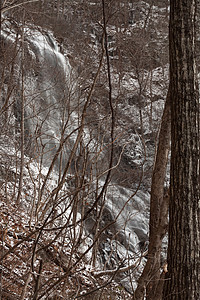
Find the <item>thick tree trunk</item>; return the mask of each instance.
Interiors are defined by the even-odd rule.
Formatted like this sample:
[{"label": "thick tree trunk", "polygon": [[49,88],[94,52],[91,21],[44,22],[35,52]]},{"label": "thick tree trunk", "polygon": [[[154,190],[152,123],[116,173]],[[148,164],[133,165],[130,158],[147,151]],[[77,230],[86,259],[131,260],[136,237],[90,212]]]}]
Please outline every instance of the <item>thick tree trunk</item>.
[{"label": "thick tree trunk", "polygon": [[200,299],[200,208],[199,203],[200,199],[199,182],[199,101],[195,70],[195,51],[194,47],[195,43],[195,0],[171,0],[170,3],[171,10],[170,15],[170,78],[171,86],[172,138],[171,149],[172,153],[171,158],[171,182],[170,195],[169,218],[169,235],[168,258],[168,280],[165,281],[163,299],[178,300],[195,300]]}]

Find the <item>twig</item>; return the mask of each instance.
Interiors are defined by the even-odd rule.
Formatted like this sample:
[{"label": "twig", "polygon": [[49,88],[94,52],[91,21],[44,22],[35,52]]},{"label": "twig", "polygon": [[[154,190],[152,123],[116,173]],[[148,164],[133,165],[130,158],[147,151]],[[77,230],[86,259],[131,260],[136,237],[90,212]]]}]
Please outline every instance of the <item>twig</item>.
[{"label": "twig", "polygon": [[40,0],[31,0],[29,1],[28,1],[20,3],[17,4],[9,7],[2,8],[1,11],[3,13],[14,8],[19,7],[25,4],[34,3],[32,2],[37,2]]}]

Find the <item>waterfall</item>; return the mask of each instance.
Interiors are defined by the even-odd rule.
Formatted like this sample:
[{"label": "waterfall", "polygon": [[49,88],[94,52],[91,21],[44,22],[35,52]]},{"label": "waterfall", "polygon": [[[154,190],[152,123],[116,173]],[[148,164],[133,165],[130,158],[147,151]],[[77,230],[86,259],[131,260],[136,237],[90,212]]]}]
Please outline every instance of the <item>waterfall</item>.
[{"label": "waterfall", "polygon": [[[24,29],[24,62],[21,61],[20,51],[18,50],[15,67],[15,81],[18,88],[15,97],[14,112],[17,119],[20,119],[21,101],[21,97],[20,93],[21,87],[21,65],[23,62],[24,68],[25,120],[26,138],[26,153],[34,158],[42,158],[42,163],[48,166],[55,154],[60,144],[60,140],[74,128],[77,124],[77,115],[73,109],[75,94],[74,86],[76,82],[72,81],[72,70],[68,58],[59,51],[59,47],[53,35],[49,32],[45,32],[41,28],[37,29],[26,26]],[[16,42],[19,48],[21,44],[21,35],[17,34],[17,30],[13,29],[9,23],[6,29],[2,30],[2,37],[9,47],[14,47]],[[72,144],[76,134],[71,137]],[[62,131],[65,124],[65,133]],[[57,168],[60,162],[57,161]]]},{"label": "waterfall", "polygon": [[[44,163],[48,165],[55,154],[60,142],[61,134],[63,130],[62,127],[68,117],[70,112],[66,110],[69,105],[70,93],[73,93],[70,89],[70,84],[72,71],[68,59],[62,54],[60,52],[57,44],[50,34],[44,34],[38,31],[28,30],[26,36],[28,43],[29,50],[32,54],[35,73],[35,76],[28,77],[26,86],[31,87],[26,91],[27,99],[31,99],[30,94],[33,95],[32,98],[27,105],[26,113],[26,117],[29,121],[29,127],[34,138],[37,137],[37,142],[42,146],[43,158]],[[33,153],[36,150],[36,149],[32,149]]]},{"label": "waterfall", "polygon": [[[68,58],[59,51],[59,47],[52,33],[26,26],[24,29],[24,48],[25,54],[24,63],[24,84],[25,106],[26,154],[39,161],[48,168],[59,147],[61,139],[71,133],[66,145],[63,149],[62,158],[61,162],[58,158],[56,166],[58,171],[60,163],[65,164],[71,150],[77,134],[75,129],[78,128],[78,112],[75,110],[77,105],[75,83],[73,79],[73,71],[70,65]],[[148,213],[145,213],[149,198],[146,194],[140,191],[132,200],[131,196],[132,190],[115,185],[108,188],[105,204],[104,214],[101,221],[105,224],[116,219],[116,223],[106,232],[107,236],[100,242],[101,258],[103,262],[107,261],[111,252],[113,252],[111,261],[116,264],[125,257],[129,262],[138,250],[138,242],[147,240],[148,226]],[[13,46],[17,42],[20,46],[20,35],[17,41],[17,33],[13,30],[3,30],[2,35],[6,43]],[[15,93],[11,102],[15,100],[14,111],[16,119],[20,118],[21,99],[20,93]],[[20,78],[21,74],[20,65],[20,51],[17,55],[18,63],[15,72],[15,78],[16,84],[20,91],[21,87]],[[89,135],[90,130],[86,126],[85,131],[85,143],[94,148],[96,143],[95,138],[91,139]],[[86,230],[92,234],[94,222],[91,217],[85,222]],[[112,236],[116,231],[118,233],[114,239]],[[112,263],[107,265],[113,267]]]}]

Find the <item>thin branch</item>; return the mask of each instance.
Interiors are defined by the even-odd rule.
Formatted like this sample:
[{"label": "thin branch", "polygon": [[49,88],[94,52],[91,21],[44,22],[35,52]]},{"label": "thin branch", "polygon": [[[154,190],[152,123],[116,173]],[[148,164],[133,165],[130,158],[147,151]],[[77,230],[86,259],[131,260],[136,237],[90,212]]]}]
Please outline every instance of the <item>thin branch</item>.
[{"label": "thin branch", "polygon": [[136,262],[132,264],[125,267],[120,268],[116,268],[112,270],[108,270],[96,272],[92,272],[92,275],[97,278],[107,275],[112,275],[117,273],[128,272],[126,271],[130,270],[134,268],[137,268],[138,266],[141,262],[142,258],[143,258],[148,254],[148,250],[146,251],[140,256]]},{"label": "thin branch", "polygon": [[3,13],[10,10],[15,8],[18,7],[22,6],[23,5],[35,2],[38,2],[40,0],[32,0],[28,1],[20,3],[17,4],[9,7],[2,8],[1,11]]}]

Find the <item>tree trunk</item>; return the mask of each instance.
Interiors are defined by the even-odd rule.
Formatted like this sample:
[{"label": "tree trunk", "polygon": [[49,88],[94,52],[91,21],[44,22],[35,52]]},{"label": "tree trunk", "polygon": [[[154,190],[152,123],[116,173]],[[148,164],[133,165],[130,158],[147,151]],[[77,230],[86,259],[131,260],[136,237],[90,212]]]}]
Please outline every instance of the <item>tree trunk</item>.
[{"label": "tree trunk", "polygon": [[168,274],[164,289],[163,299],[178,300],[195,300],[200,299],[200,208],[199,203],[200,199],[199,180],[199,101],[195,70],[195,28],[196,0],[171,0],[170,5],[171,9],[170,14],[170,71],[172,126],[171,131],[172,135],[171,152],[171,173],[169,217],[169,235],[168,258]]},{"label": "tree trunk", "polygon": [[148,259],[142,274],[138,282],[138,286],[135,292],[134,297],[135,300],[143,300],[145,293],[148,300],[152,299],[157,300],[160,298],[155,298],[155,295],[157,295],[158,287],[160,280],[160,256],[161,252],[162,240],[165,234],[167,229],[168,219],[168,205],[169,201],[168,193],[164,194],[164,184],[168,159],[168,155],[170,148],[171,135],[170,134],[170,89],[169,89],[167,97],[163,114],[159,136],[159,140],[155,163],[152,178],[150,210],[150,220],[149,225],[150,229],[149,244],[148,255]]},{"label": "tree trunk", "polygon": [[25,117],[24,119],[25,107],[25,95],[24,84],[25,80],[24,75],[25,75],[24,62],[24,44],[25,16],[25,9],[23,8],[23,22],[21,30],[21,113],[20,130],[21,128],[20,137],[21,142],[20,149],[20,167],[19,182],[18,193],[16,201],[16,204],[19,205],[23,187],[24,167],[24,148],[25,140],[24,136],[25,130],[24,125]]},{"label": "tree trunk", "polygon": [[1,34],[1,30],[2,18],[2,0],[0,0],[0,32]]}]

